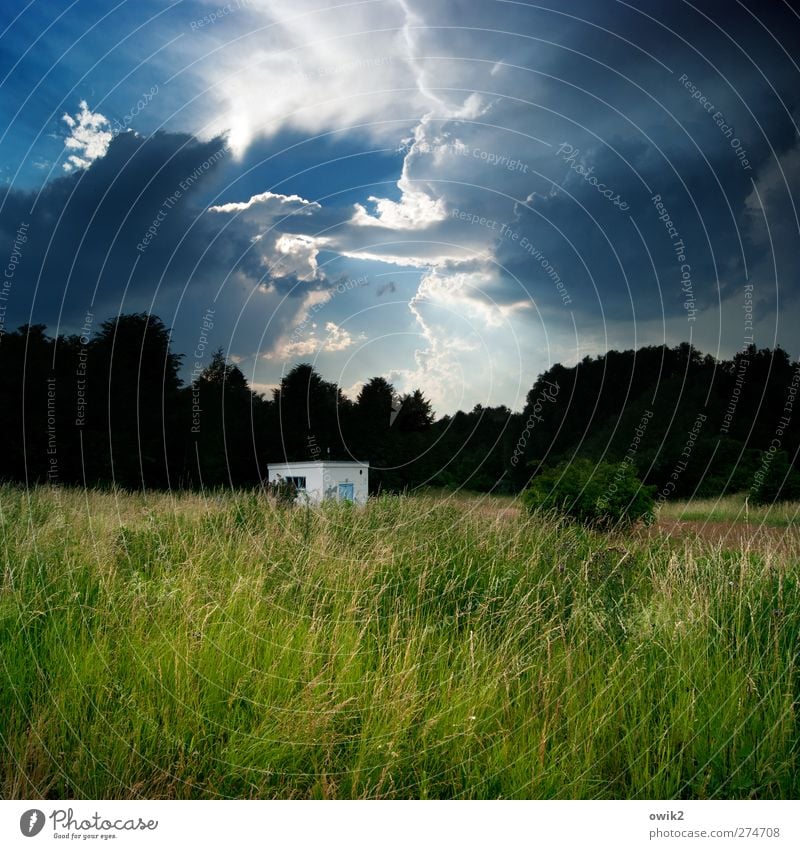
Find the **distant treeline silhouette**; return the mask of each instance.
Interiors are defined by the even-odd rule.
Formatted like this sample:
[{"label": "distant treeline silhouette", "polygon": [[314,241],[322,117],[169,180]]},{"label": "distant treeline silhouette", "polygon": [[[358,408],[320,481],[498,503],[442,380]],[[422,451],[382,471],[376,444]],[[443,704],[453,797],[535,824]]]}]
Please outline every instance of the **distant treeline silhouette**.
[{"label": "distant treeline silhouette", "polygon": [[372,490],[399,491],[427,485],[509,493],[521,491],[538,470],[574,456],[631,465],[646,482],[657,485],[661,497],[711,496],[748,489],[762,498],[800,497],[800,476],[794,469],[800,438],[800,403],[795,410],[800,368],[783,350],[749,347],[727,361],[704,355],[685,342],[675,347],[656,346],[586,358],[574,368],[556,364],[537,378],[520,413],[503,406],[481,407],[435,419],[431,404],[419,389],[400,397],[382,376],[372,377],[353,401],[306,363],[295,365],[268,398],[252,391],[242,371],[218,350],[188,385],[180,379],[182,355],[171,352],[169,328],[155,315],[125,314],[103,322],[94,334],[48,337],[44,325],[27,325],[0,337],[0,419],[3,435],[0,476],[4,481],[154,488],[251,487],[263,482],[269,461],[355,458],[370,461]]}]

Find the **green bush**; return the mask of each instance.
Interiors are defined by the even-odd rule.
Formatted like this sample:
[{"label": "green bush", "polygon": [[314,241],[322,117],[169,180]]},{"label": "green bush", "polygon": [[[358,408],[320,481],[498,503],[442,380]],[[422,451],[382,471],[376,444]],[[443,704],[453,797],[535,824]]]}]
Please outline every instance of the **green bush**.
[{"label": "green bush", "polygon": [[584,459],[575,459],[543,471],[535,477],[523,495],[523,503],[531,510],[552,510],[588,525],[608,528],[620,524],[633,524],[639,521],[652,522],[655,487],[644,486],[629,463],[594,463]]},{"label": "green bush", "polygon": [[279,506],[284,507],[293,507],[297,501],[298,489],[292,481],[284,479],[281,479],[267,484],[267,494],[273,497]]}]

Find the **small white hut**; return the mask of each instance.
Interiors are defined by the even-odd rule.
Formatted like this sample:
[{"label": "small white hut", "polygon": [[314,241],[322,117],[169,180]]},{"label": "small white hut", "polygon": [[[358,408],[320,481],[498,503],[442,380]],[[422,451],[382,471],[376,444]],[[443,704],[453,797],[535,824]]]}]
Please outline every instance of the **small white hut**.
[{"label": "small white hut", "polygon": [[319,460],[307,461],[272,463],[268,465],[268,483],[277,483],[284,479],[296,485],[300,498],[307,498],[312,503],[318,504],[327,498],[365,504],[368,497],[368,482],[369,466],[368,462]]}]

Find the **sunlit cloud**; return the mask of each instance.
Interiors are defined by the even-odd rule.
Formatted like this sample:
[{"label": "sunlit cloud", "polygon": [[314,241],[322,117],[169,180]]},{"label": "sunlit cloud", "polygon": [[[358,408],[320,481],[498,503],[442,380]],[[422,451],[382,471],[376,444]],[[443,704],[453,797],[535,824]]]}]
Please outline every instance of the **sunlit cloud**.
[{"label": "sunlit cloud", "polygon": [[67,113],[62,116],[70,131],[64,142],[65,150],[69,152],[67,159],[62,165],[64,171],[71,172],[75,170],[88,168],[93,162],[106,154],[113,135],[110,129],[110,122],[104,115],[90,110],[86,101],[82,100],[79,105],[79,111],[73,116]]},{"label": "sunlit cloud", "polygon": [[[300,326],[291,336],[280,339],[274,349],[263,354],[262,358],[268,360],[291,361],[300,358],[323,353],[336,353],[344,351],[365,340],[366,336],[362,333],[354,337],[350,332],[331,321],[327,321],[322,329],[315,323],[311,323],[307,328]],[[303,334],[302,339],[296,337]]]}]

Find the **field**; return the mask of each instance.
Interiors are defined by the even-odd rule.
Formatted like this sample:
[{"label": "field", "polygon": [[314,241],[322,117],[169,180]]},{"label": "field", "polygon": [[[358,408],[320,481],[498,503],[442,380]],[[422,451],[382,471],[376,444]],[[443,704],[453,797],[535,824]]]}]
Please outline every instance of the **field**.
[{"label": "field", "polygon": [[[157,495],[0,487],[0,532],[3,562],[0,614],[0,793],[3,798],[295,798],[797,798],[800,793],[799,539],[792,506],[774,514],[770,533],[748,533],[771,522],[767,512],[739,515],[736,502],[665,506],[658,528],[613,535],[594,534],[547,517],[524,515],[511,500],[436,495],[380,498],[362,510],[334,504],[321,510],[281,509],[258,494]],[[706,521],[745,529],[737,535],[704,532]]]},{"label": "field", "polygon": [[800,505],[793,502],[786,502],[769,505],[751,505],[743,494],[721,498],[696,499],[689,503],[684,502],[666,503],[661,507],[659,518],[663,520],[691,521],[705,523],[723,522],[748,525],[761,528],[768,527],[788,528],[797,525],[800,515]]}]

